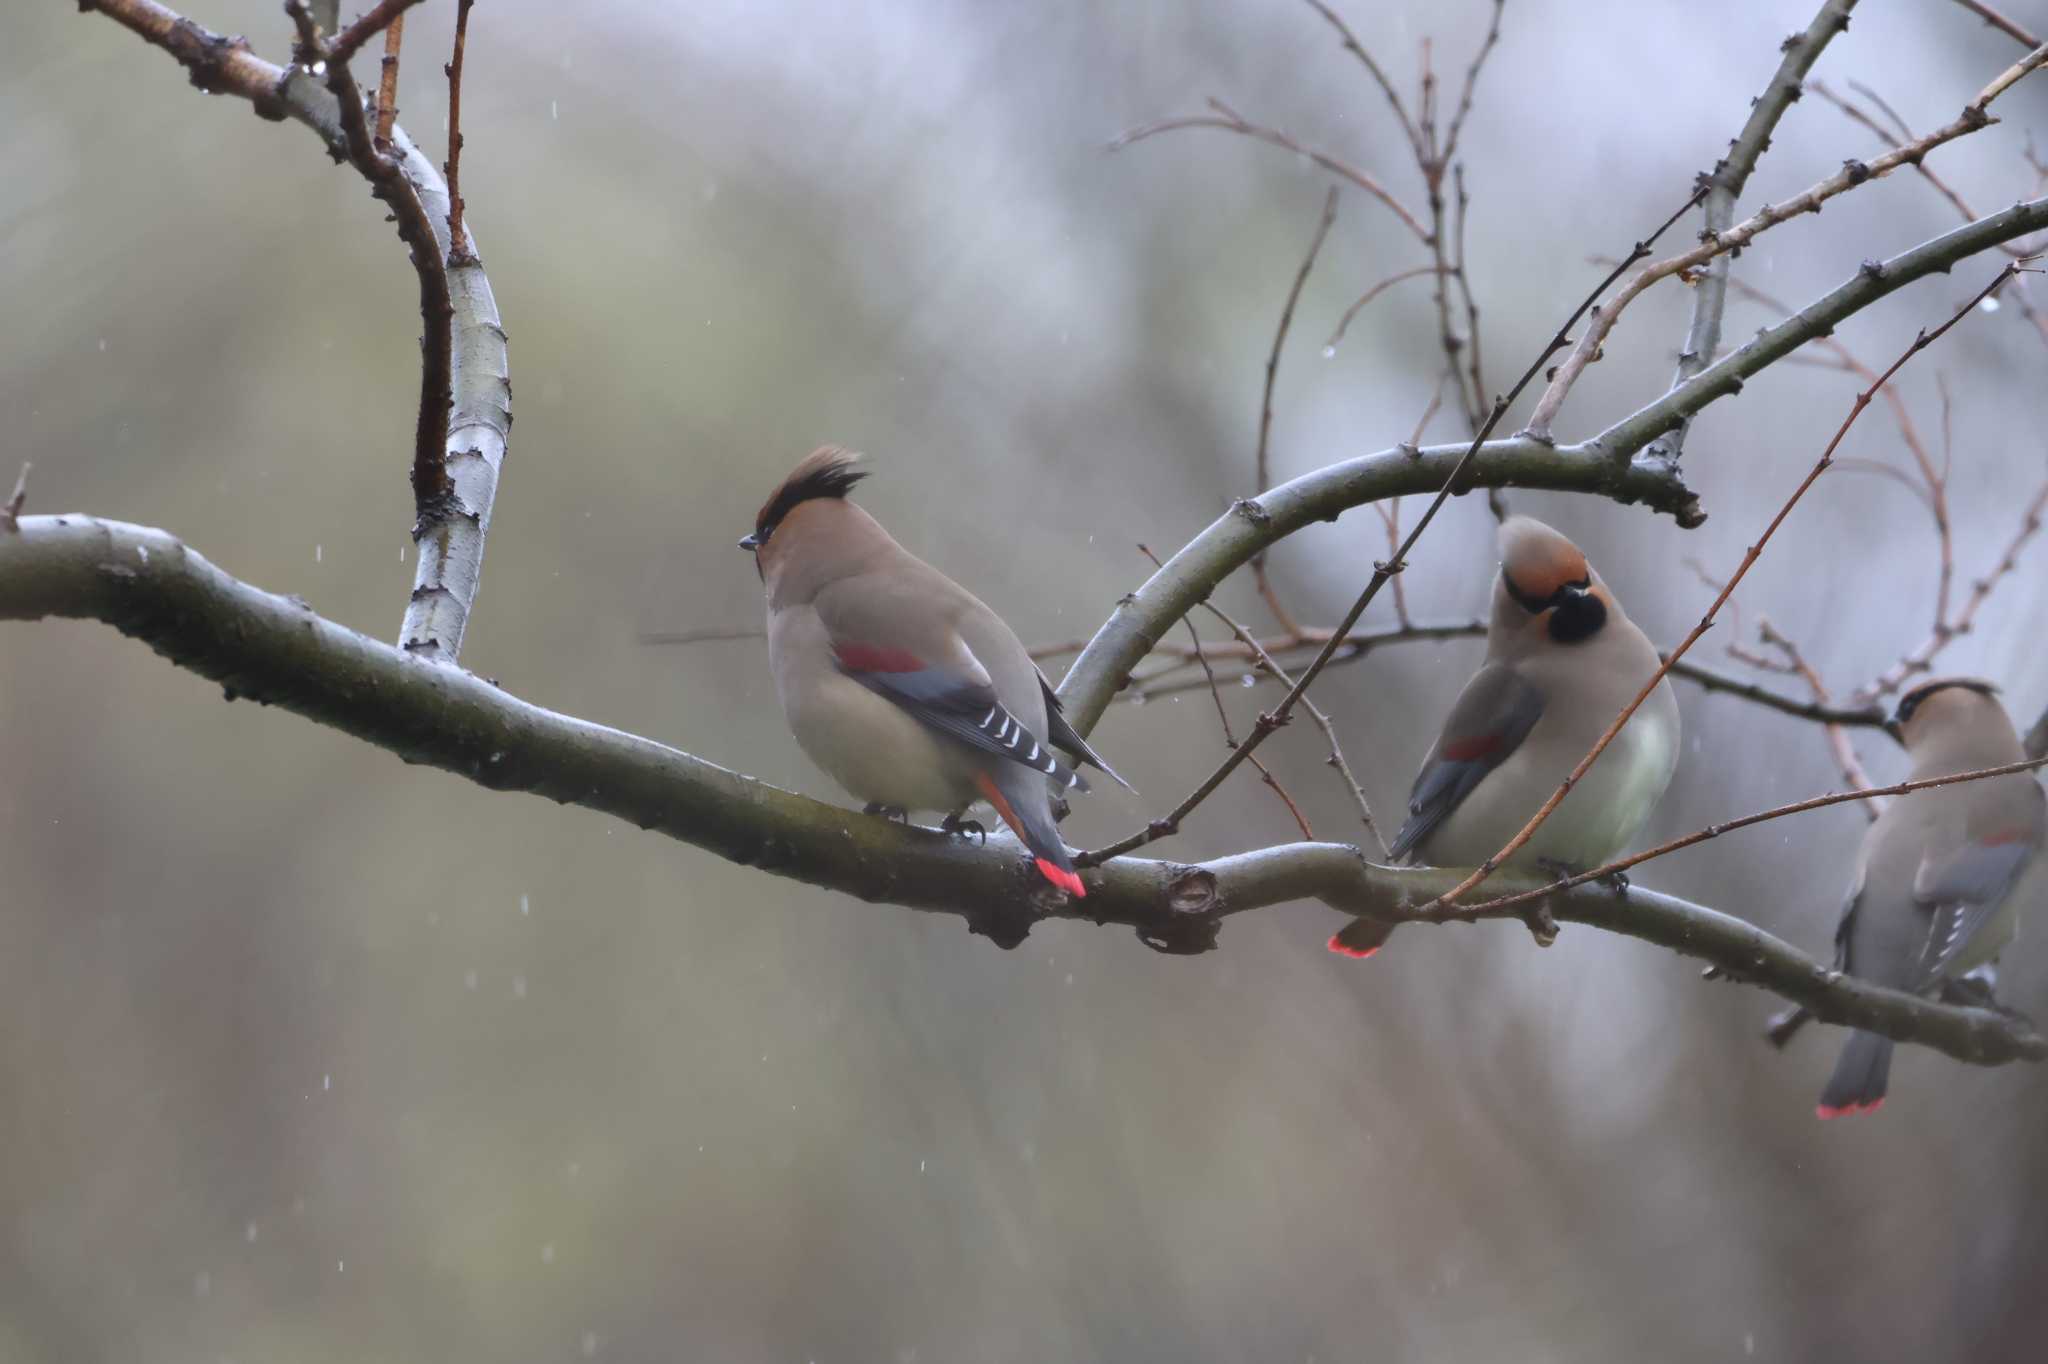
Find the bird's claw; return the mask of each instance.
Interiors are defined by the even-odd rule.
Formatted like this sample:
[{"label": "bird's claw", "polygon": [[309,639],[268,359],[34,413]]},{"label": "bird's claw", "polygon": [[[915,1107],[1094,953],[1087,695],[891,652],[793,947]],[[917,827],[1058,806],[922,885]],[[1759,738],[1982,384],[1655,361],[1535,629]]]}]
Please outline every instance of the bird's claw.
[{"label": "bird's claw", "polygon": [[940,827],[943,832],[962,837],[975,837],[980,845],[985,846],[986,838],[986,827],[976,820],[963,818],[956,814],[949,814],[942,821]]}]

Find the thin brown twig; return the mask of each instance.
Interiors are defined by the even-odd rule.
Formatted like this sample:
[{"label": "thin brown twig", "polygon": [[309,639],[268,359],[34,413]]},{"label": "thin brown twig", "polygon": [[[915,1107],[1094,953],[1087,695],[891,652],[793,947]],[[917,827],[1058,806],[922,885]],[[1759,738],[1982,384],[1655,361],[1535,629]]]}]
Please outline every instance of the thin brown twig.
[{"label": "thin brown twig", "polygon": [[1612,877],[1644,863],[1738,829],[1843,803],[1901,796],[1925,789],[2034,771],[2048,764],[2048,757],[2035,756],[2010,764],[1844,792],[1833,792],[1718,823],[1640,852],[1535,888],[1471,905],[1453,905],[1449,895],[1422,907],[1414,917],[1433,919],[1459,919],[1497,913],[1503,909],[1545,897],[1591,881]]},{"label": "thin brown twig", "polygon": [[421,0],[380,0],[380,2],[350,25],[328,44],[326,60],[345,64],[374,36],[401,17],[404,12]]},{"label": "thin brown twig", "polygon": [[1107,150],[1114,152],[1164,132],[1194,128],[1218,128],[1266,142],[1304,157],[1353,184],[1384,204],[1420,240],[1427,241],[1428,233],[1412,212],[1370,174],[1329,154],[1305,146],[1281,130],[1249,122],[1221,100],[1213,97],[1206,100],[1213,113],[1164,119],[1126,131],[1108,144]]},{"label": "thin brown twig", "polygon": [[[1270,488],[1270,437],[1273,415],[1273,398],[1278,366],[1300,296],[1335,219],[1339,197],[1339,189],[1333,185],[1328,189],[1318,224],[1307,251],[1294,278],[1281,313],[1266,364],[1255,455],[1255,495]],[[1266,551],[1262,549],[1251,557],[1250,565],[1256,589],[1284,630],[1295,631],[1296,623],[1279,599],[1266,573]]]},{"label": "thin brown twig", "polygon": [[298,59],[310,69],[324,61],[328,86],[336,97],[351,163],[371,185],[374,195],[392,209],[400,237],[407,244],[419,284],[423,332],[421,390],[411,477],[416,509],[415,540],[455,513],[453,489],[445,461],[453,378],[452,325],[454,311],[446,264],[420,196],[395,159],[378,151],[365,116],[364,102],[347,64],[322,37],[303,0],[286,0],[285,10],[298,27]]},{"label": "thin brown twig", "polygon": [[[1781,652],[1793,671],[1805,681],[1816,702],[1824,706],[1832,704],[1833,697],[1816,669],[1807,659],[1797,644],[1773,625],[1768,618],[1759,618],[1759,633],[1763,642]],[[1868,789],[1874,784],[1858,757],[1844,727],[1836,722],[1823,723],[1823,729],[1836,763],[1847,783],[1854,789]],[[1872,798],[1861,807],[1873,823],[1882,812],[1884,801]]]},{"label": "thin brown twig", "polygon": [[1842,440],[1884,384],[1915,356],[1952,328],[2021,269],[2017,264],[2009,264],[1968,302],[1932,332],[1923,330],[1878,379],[1877,383],[1859,393],[1846,417],[1817,460],[1768,523],[1758,540],[1747,548],[1744,557],[1705,614],[1611,724],[1560,785],[1514,837],[1432,905],[1454,904],[1458,898],[1488,878],[1503,862],[1524,847],[1663,680],[1672,667],[1713,624],[1718,613],[1807,490],[1827,471]]},{"label": "thin brown twig", "polygon": [[1913,164],[1935,148],[1998,122],[1988,114],[1988,107],[2009,87],[2048,61],[2048,47],[2039,47],[1995,77],[1966,105],[1956,119],[1918,139],[1887,151],[1869,162],[1849,161],[1841,170],[1785,201],[1764,207],[1748,219],[1710,237],[1688,251],[1648,264],[1629,278],[1606,307],[1596,311],[1576,345],[1556,371],[1532,413],[1526,432],[1537,438],[1548,438],[1559,409],[1580,375],[1598,355],[1617,318],[1629,303],[1652,285],[1673,275],[1687,276],[1716,257],[1745,246],[1764,231],[1804,213],[1818,212],[1827,201],[1853,188],[1885,176],[1901,165]]},{"label": "thin brown twig", "polygon": [[[1238,742],[1225,705],[1222,699],[1220,687],[1192,619],[1183,615],[1182,622],[1188,632],[1193,659],[1203,674],[1217,714],[1225,746],[1235,748]],[[1263,762],[1252,756],[1248,761],[1266,786],[1270,788],[1281,801],[1297,825],[1304,841],[1313,841],[1314,836],[1308,820],[1292,797]],[[1161,562],[1145,544],[1138,544],[1139,551],[1157,567]]]},{"label": "thin brown twig", "polygon": [[[1466,248],[1466,226],[1469,201],[1463,164],[1454,167],[1454,194],[1455,218],[1454,227],[1455,261],[1452,276],[1459,289],[1466,316],[1469,372],[1473,391],[1483,403],[1486,391],[1483,373],[1479,311],[1470,281]],[[1494,500],[1499,490],[1490,490],[1490,501]],[[1497,519],[1501,509],[1496,506]]]},{"label": "thin brown twig", "polygon": [[1359,60],[1388,101],[1419,162],[1426,154],[1420,133],[1397,89],[1378,62],[1339,15],[1321,0],[1306,0],[1310,7],[1314,9],[1337,31],[1342,46]]},{"label": "thin brown twig", "polygon": [[381,61],[373,143],[379,151],[389,153],[397,113],[396,94],[405,16],[401,13],[394,17],[385,32],[385,49]]},{"label": "thin brown twig", "polygon": [[1958,4],[1982,18],[1987,25],[2005,33],[2029,48],[2040,47],[2041,41],[2020,25],[1981,0],[1955,0]]},{"label": "thin brown twig", "polygon": [[1322,349],[1325,357],[1332,356],[1357,314],[1393,285],[1414,278],[1434,274],[1437,266],[1430,264],[1402,270],[1391,275],[1373,285],[1347,308],[1333,332]]},{"label": "thin brown twig", "polygon": [[[1913,134],[1894,111],[1891,115],[1904,130],[1903,137],[1884,127],[1857,105],[1832,91],[1824,82],[1816,79],[1806,82],[1806,90],[1838,109],[1847,117],[1869,130],[1889,147],[1894,148],[1913,140]],[[1973,220],[1978,216],[1961,197],[1959,193],[1924,162],[1914,163],[1914,170],[1959,212],[1965,221]],[[1889,111],[1889,106],[1866,87],[1857,87],[1881,109]]]},{"label": "thin brown twig", "polygon": [[1858,699],[1875,701],[1900,689],[1912,677],[1929,672],[1935,657],[1957,638],[1972,631],[1977,614],[2003,578],[2012,573],[2025,546],[2042,528],[2044,515],[2048,515],[2048,482],[2043,483],[2024,509],[2017,530],[1998,561],[1985,576],[1974,581],[1968,594],[1952,619],[1936,628],[1920,646],[1912,651],[1857,695]]},{"label": "thin brown twig", "polygon": [[458,4],[451,59],[444,69],[449,85],[449,156],[443,167],[449,193],[449,254],[451,262],[459,264],[474,260],[474,252],[463,226],[464,200],[459,187],[459,165],[464,143],[460,120],[462,80],[468,19],[474,0],[458,0]]},{"label": "thin brown twig", "polygon": [[[1370,810],[1369,803],[1346,758],[1329,716],[1305,696],[1303,707],[1321,732],[1328,746],[1325,764],[1333,768],[1345,783],[1358,810],[1362,823],[1378,845],[1383,858],[1389,855],[1387,844]],[[1200,605],[1232,633],[1240,647],[1252,655],[1259,669],[1284,686],[1293,686],[1293,679],[1249,631],[1209,598],[1204,598]],[[1221,715],[1222,707],[1213,674],[1204,658],[1202,666]],[[1159,561],[1148,547],[1140,545],[1140,550],[1158,566]],[[1234,743],[1226,717],[1224,727],[1226,738]],[[1194,635],[1192,623],[1188,622],[1191,639]],[[1201,649],[1197,638],[1196,649]]]},{"label": "thin brown twig", "polygon": [[[1400,539],[1400,516],[1401,498],[1395,497],[1373,504],[1382,521],[1390,555],[1398,555]],[[1432,396],[1411,435],[1409,446],[1419,448],[1423,434],[1440,408],[1447,375],[1440,375]],[[1403,580],[1397,576],[1392,583],[1392,594],[1397,623],[1404,628],[1411,625]]]},{"label": "thin brown twig", "polygon": [[1493,0],[1493,10],[1488,30],[1473,60],[1468,67],[1457,105],[1450,120],[1437,158],[1440,163],[1447,163],[1454,158],[1464,124],[1472,110],[1477,83],[1488,58],[1499,43],[1505,0]]},{"label": "thin brown twig", "polygon": [[[1570,331],[1626,265],[1607,276],[1583,299],[1548,341],[1508,394],[1497,398],[1489,415],[1391,560],[1376,564],[1372,577],[1318,653],[1273,711],[1259,715],[1249,734],[1220,765],[1166,816],[1152,821],[1144,829],[1106,847],[1081,854],[1076,865],[1094,865],[1177,832],[1181,820],[1201,803],[1270,734],[1287,723],[1292,710],[1338,650],[1343,639],[1389,579],[1406,567],[1406,558],[1451,495],[1459,490],[1463,474],[1511,404],[1541,371],[1551,355],[1567,343]],[[1627,263],[1646,258],[1654,242],[1697,203],[1705,191],[1697,190],[1647,238],[1635,244]]]}]

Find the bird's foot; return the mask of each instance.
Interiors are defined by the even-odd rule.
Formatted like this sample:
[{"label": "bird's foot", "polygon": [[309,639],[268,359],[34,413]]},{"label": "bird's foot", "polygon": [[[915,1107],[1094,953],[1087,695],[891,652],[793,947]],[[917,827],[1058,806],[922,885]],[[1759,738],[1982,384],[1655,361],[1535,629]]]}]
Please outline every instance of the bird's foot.
[{"label": "bird's foot", "polygon": [[1625,897],[1630,889],[1632,883],[1626,872],[1618,869],[1598,878],[1601,884],[1605,885],[1617,895]]},{"label": "bird's foot", "polygon": [[863,808],[863,813],[872,816],[878,816],[886,820],[908,824],[908,813],[905,808],[885,805],[878,802],[869,802]]},{"label": "bird's foot", "polygon": [[1537,946],[1546,948],[1552,946],[1556,940],[1559,931],[1557,922],[1546,905],[1539,902],[1523,912],[1521,916]]},{"label": "bird's foot", "polygon": [[940,829],[947,834],[963,837],[975,837],[980,845],[986,845],[986,827],[976,820],[962,818],[960,814],[954,813],[946,816],[940,824]]}]

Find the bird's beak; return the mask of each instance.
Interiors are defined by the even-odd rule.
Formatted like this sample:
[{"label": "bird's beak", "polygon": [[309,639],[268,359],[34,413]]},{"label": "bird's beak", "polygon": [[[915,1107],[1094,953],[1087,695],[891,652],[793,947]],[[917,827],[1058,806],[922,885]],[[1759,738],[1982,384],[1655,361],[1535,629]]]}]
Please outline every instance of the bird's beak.
[{"label": "bird's beak", "polygon": [[1884,720],[1882,727],[1892,739],[1903,747],[1905,743],[1903,736],[1903,726],[1895,716]]},{"label": "bird's beak", "polygon": [[749,533],[737,542],[738,547],[751,553],[756,551],[759,546],[758,536],[754,533]]}]

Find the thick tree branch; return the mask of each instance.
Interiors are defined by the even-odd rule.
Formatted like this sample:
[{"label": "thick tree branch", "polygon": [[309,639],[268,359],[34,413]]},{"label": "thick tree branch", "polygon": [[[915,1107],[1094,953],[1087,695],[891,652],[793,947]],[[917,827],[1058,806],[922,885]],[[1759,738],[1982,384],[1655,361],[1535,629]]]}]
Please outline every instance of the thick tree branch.
[{"label": "thick tree branch", "polygon": [[[1453,882],[1455,872],[1374,867],[1348,845],[1296,844],[1238,854],[1198,865],[1126,858],[1088,872],[1089,896],[1077,900],[1050,892],[1012,845],[1000,839],[987,846],[829,806],[747,778],[650,740],[536,707],[461,669],[434,667],[326,619],[304,604],[236,581],[164,531],[76,516],[29,516],[15,535],[0,535],[0,619],[97,619],[145,642],[176,664],[222,684],[230,696],[274,704],[398,754],[497,790],[523,791],[610,815],[744,864],[874,901],[954,915],[1001,941],[1016,941],[1043,917],[1129,925],[1162,951],[1207,951],[1227,915],[1312,898],[1348,914],[1407,920]],[[2043,1057],[2048,1046],[2026,1023],[1986,1010],[1938,1004],[1848,978],[1749,923],[1675,898],[1635,889],[1624,899],[1600,887],[1581,887],[1552,900],[1554,918],[1608,929],[1696,957],[1837,1021],[1984,1064]]]}]

